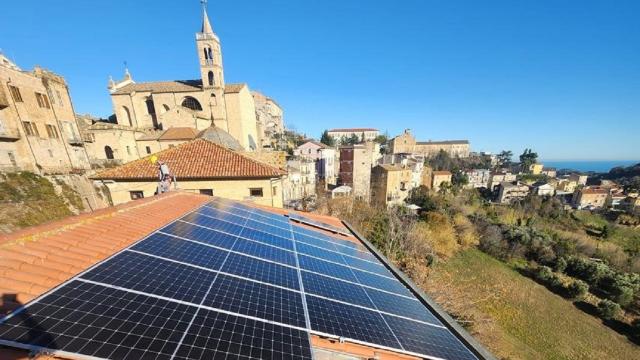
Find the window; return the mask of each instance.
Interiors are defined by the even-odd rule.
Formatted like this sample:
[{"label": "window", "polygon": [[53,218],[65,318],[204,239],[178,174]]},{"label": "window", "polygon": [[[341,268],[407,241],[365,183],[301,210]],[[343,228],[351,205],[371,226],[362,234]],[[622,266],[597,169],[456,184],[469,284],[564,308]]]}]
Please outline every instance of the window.
[{"label": "window", "polygon": [[212,71],[209,71],[208,74],[208,84],[209,86],[213,86],[214,84],[214,75]]},{"label": "window", "polygon": [[56,127],[52,125],[47,124],[46,127],[47,133],[49,138],[53,138],[58,139],[59,137],[59,135]]},{"label": "window", "polygon": [[152,115],[155,114],[155,107],[152,99],[150,97],[145,100],[148,114]]},{"label": "window", "polygon": [[169,106],[165,104],[163,104],[163,113],[165,113],[170,110]]},{"label": "window", "polygon": [[210,101],[210,105],[212,106],[216,106],[217,104],[217,99],[215,94],[213,93],[211,93]]},{"label": "window", "polygon": [[126,146],[126,150],[128,155],[131,155],[131,151],[130,146]]},{"label": "window", "polygon": [[54,156],[53,151],[50,149],[48,149],[48,153],[51,158],[55,157]]},{"label": "window", "polygon": [[35,92],[37,93],[35,93],[38,104],[40,108],[51,108],[50,105],[47,95],[39,93]]},{"label": "window", "polygon": [[196,111],[202,111],[202,107],[198,101],[194,98],[189,96],[186,96],[182,103],[182,106],[190,109]]},{"label": "window", "polygon": [[11,86],[9,84],[9,89],[13,99],[14,99],[15,102],[23,102],[20,91],[17,87]]},{"label": "window", "polygon": [[199,192],[202,195],[213,196],[213,190],[211,189],[200,189]]},{"label": "window", "polygon": [[144,198],[144,194],[143,191],[139,191],[138,190],[134,191],[130,191],[130,196],[131,200],[135,200],[142,199]]},{"label": "window", "polygon": [[107,159],[114,159],[114,154],[113,150],[110,146],[106,145],[104,149],[105,151],[105,155]]},{"label": "window", "polygon": [[274,186],[272,188],[272,196],[274,196],[274,198],[277,194],[277,188],[278,187]]},{"label": "window", "polygon": [[32,123],[33,122],[24,121],[23,124],[24,129],[27,136],[39,136],[39,133],[36,124]]},{"label": "window", "polygon": [[57,100],[58,98],[58,103],[60,107],[64,107],[64,102],[63,104],[62,97],[60,91],[56,90]]},{"label": "window", "polygon": [[146,152],[147,154],[151,154],[151,150],[150,146],[146,146]]},{"label": "window", "polygon": [[54,98],[53,93],[51,89],[47,87],[46,89],[47,93],[48,96],[51,102],[51,104],[55,104],[55,96]]},{"label": "window", "polygon": [[250,196],[253,197],[263,197],[263,188],[250,188]]},{"label": "window", "polygon": [[12,151],[8,151],[7,153],[9,160],[14,167],[17,166],[17,162],[14,153]]}]

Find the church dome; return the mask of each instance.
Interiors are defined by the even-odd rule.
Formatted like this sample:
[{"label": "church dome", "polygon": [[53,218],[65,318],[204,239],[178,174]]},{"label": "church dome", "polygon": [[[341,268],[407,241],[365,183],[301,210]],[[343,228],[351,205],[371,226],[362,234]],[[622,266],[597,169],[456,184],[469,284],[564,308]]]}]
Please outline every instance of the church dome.
[{"label": "church dome", "polygon": [[215,143],[226,148],[236,151],[242,151],[243,148],[239,142],[231,135],[220,128],[215,126],[210,126],[200,132],[197,136],[197,138],[201,138]]}]

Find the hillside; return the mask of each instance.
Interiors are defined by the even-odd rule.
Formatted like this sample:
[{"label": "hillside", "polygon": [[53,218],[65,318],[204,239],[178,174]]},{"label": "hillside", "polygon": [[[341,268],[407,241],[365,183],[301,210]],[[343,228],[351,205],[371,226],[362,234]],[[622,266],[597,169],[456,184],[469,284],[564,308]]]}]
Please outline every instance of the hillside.
[{"label": "hillside", "polygon": [[483,344],[499,358],[519,359],[640,359],[640,348],[603,324],[601,320],[578,309],[571,303],[528,278],[521,275],[507,265],[475,249],[469,249],[434,267],[424,286],[425,290],[449,311],[455,314]]}]

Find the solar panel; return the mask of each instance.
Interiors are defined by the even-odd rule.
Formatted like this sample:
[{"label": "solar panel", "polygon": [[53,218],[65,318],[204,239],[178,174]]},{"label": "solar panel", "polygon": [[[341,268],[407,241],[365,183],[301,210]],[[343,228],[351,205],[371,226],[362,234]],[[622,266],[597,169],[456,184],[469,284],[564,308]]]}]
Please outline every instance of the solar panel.
[{"label": "solar panel", "polygon": [[106,358],[129,359],[147,358],[170,359],[246,358],[311,359],[310,334],[333,337],[413,355],[451,359],[475,359],[474,355],[371,253],[362,245],[294,224],[285,217],[238,203],[218,199],[175,221],[26,306],[22,312],[0,321],[0,343],[35,349],[39,348]]},{"label": "solar panel", "polygon": [[313,220],[303,216],[293,213],[289,213],[288,217],[292,220],[321,229],[344,235],[352,235],[344,229],[319,221]]}]

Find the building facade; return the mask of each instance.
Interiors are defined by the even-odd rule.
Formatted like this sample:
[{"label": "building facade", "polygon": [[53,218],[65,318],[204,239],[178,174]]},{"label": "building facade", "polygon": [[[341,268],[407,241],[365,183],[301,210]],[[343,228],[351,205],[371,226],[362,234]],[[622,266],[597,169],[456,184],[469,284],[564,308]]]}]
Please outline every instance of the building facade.
[{"label": "building facade", "polygon": [[470,170],[466,170],[465,173],[468,179],[468,183],[466,187],[469,188],[489,188],[489,183],[491,176],[491,171],[488,169],[474,169]]},{"label": "building facade", "polygon": [[410,153],[419,154],[425,157],[432,157],[436,155],[441,151],[444,151],[452,157],[457,157],[464,158],[469,157],[470,151],[469,140],[425,141],[417,141],[408,128],[402,134],[395,137],[390,140],[389,145],[390,152],[395,154],[400,153]]},{"label": "building facade", "polygon": [[606,189],[604,189],[597,187],[585,187],[578,190],[574,193],[573,202],[573,206],[578,209],[591,208],[601,208],[605,206],[609,193]]},{"label": "building facade", "polygon": [[371,171],[371,203],[378,206],[390,206],[403,204],[408,196],[411,189],[413,188],[412,183],[412,170],[409,166],[401,164],[385,164],[375,166]]},{"label": "building facade", "polygon": [[257,91],[253,91],[251,92],[255,105],[257,122],[258,126],[258,134],[260,138],[260,146],[263,148],[271,148],[275,147],[279,137],[283,135],[285,130],[283,118],[283,110],[275,100]]},{"label": "building facade", "polygon": [[451,184],[452,178],[452,173],[448,171],[433,171],[432,174],[431,189],[436,192],[440,191],[441,188],[444,183],[448,183]]},{"label": "building facade", "polygon": [[301,200],[316,194],[316,162],[313,160],[305,158],[301,158],[299,159],[287,161],[287,171],[288,175],[283,182],[284,192],[284,199],[286,205],[293,201]]},{"label": "building facade", "polygon": [[23,170],[46,174],[55,173],[65,173],[90,169],[89,160],[75,118],[73,106],[65,78],[38,67],[30,71],[24,71],[0,53],[0,171],[18,171]]},{"label": "building facade", "polygon": [[352,193],[356,198],[369,201],[370,191],[370,186],[371,170],[374,157],[373,152],[375,148],[364,144],[343,146],[339,147],[340,157],[339,185],[346,185],[352,188]]},{"label": "building facade", "polygon": [[341,144],[342,140],[354,136],[358,137],[360,142],[373,141],[379,134],[379,130],[372,128],[337,128],[328,130],[328,135],[335,140],[336,144]]},{"label": "building facade", "polygon": [[498,185],[499,188],[498,193],[497,202],[504,204],[508,204],[518,200],[524,199],[528,195],[530,191],[530,187],[528,185],[516,181],[512,182],[503,182]]}]

